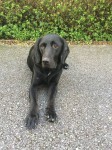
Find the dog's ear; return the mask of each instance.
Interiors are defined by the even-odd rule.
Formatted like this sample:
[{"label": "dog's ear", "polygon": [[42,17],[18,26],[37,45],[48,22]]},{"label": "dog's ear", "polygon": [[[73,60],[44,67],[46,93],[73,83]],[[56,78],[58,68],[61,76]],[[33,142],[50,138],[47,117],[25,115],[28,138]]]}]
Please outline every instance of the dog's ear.
[{"label": "dog's ear", "polygon": [[62,64],[64,69],[68,69],[68,64],[65,63],[65,61],[69,53],[69,48],[67,42],[66,43],[65,39],[62,39],[63,43],[63,46],[61,56],[61,64]]},{"label": "dog's ear", "polygon": [[41,60],[41,54],[39,48],[39,44],[41,40],[41,38],[39,38],[34,45],[34,62],[37,66],[40,62]]}]

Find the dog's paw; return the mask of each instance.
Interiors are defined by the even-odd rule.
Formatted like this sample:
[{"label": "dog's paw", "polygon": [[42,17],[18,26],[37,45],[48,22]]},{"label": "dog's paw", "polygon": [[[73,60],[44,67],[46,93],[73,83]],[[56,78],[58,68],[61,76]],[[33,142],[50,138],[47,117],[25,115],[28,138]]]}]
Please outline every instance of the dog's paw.
[{"label": "dog's paw", "polygon": [[30,129],[35,129],[38,123],[39,117],[39,115],[38,114],[34,115],[29,114],[26,118],[25,122],[26,124],[27,129],[32,130]]},{"label": "dog's paw", "polygon": [[48,120],[50,122],[55,122],[57,120],[57,116],[55,111],[54,110],[46,109],[46,114],[45,112],[46,120]]}]

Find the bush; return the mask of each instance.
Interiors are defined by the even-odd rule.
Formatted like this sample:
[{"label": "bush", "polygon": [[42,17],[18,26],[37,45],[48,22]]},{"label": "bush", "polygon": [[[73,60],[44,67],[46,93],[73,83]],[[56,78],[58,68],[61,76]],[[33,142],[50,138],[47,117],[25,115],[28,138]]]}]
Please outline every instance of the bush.
[{"label": "bush", "polygon": [[2,0],[1,2],[0,11],[0,25],[1,23],[0,30],[1,30],[0,34],[0,38],[3,39],[11,39],[28,40],[32,39],[34,40],[39,37],[45,34],[50,33],[56,33],[60,35],[68,40],[77,41],[110,41],[112,40],[111,27],[112,17],[112,13],[111,8],[112,4],[111,0],[64,0],[63,2],[60,0],[55,1],[53,0],[40,0],[42,1],[36,0],[38,1],[30,0]]}]

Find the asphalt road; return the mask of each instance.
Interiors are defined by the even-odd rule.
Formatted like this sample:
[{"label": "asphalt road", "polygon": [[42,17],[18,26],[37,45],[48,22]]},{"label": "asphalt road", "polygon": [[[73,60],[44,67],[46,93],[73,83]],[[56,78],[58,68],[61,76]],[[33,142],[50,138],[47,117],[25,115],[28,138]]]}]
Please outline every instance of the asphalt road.
[{"label": "asphalt road", "polygon": [[1,44],[0,49],[0,150],[112,150],[112,46],[101,45],[95,46],[94,45],[90,46],[70,46],[70,54],[67,60],[69,66],[69,70],[64,70],[59,83],[57,96],[56,99],[56,110],[58,117],[58,121],[55,123],[50,123],[45,120],[44,115],[47,98],[47,89],[43,87],[39,92],[39,102],[40,118],[38,126],[35,130],[29,131],[25,128],[24,124],[24,120],[28,112],[29,105],[29,101],[28,94],[31,77],[31,73],[29,69],[26,64],[26,60],[30,46],[26,45],[23,46],[19,45],[12,45],[10,46]]}]

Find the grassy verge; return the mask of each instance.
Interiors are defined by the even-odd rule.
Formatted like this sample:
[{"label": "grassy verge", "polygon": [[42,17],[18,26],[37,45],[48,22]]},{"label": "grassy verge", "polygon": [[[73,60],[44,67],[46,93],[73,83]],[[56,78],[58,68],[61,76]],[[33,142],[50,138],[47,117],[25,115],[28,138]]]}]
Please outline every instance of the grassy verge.
[{"label": "grassy verge", "polygon": [[1,1],[0,10],[0,25],[1,23],[0,30],[0,39],[5,39],[28,40],[34,40],[39,37],[49,33],[56,33],[65,38],[66,40],[71,41],[79,41],[83,42],[86,41],[86,43],[92,43],[92,41],[112,41],[112,13],[111,8],[112,4],[111,0],[64,0],[63,2],[60,0],[55,1],[53,0],[40,0],[42,1],[36,0],[38,1],[30,0],[3,0]]}]

